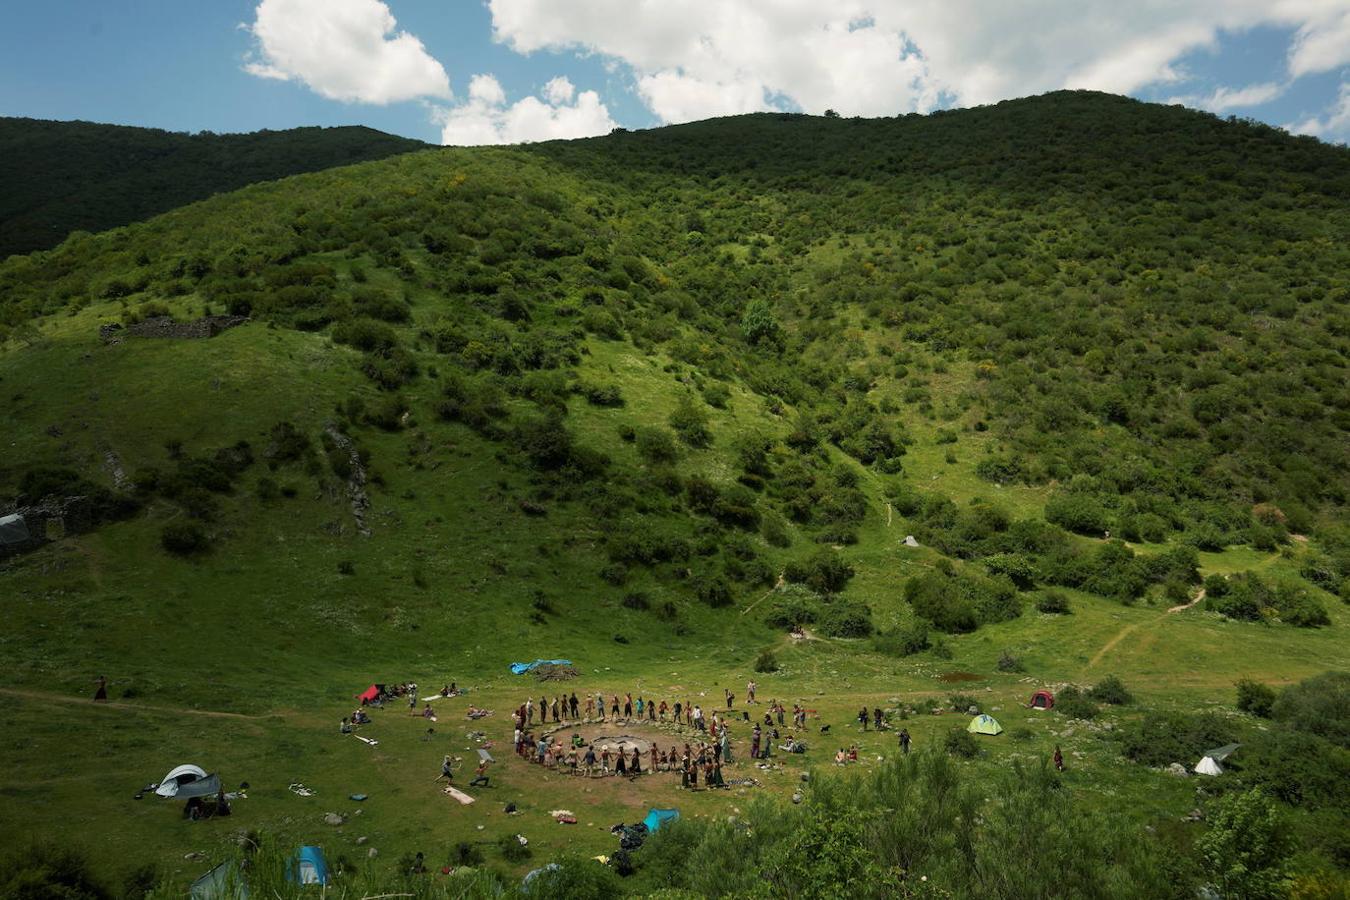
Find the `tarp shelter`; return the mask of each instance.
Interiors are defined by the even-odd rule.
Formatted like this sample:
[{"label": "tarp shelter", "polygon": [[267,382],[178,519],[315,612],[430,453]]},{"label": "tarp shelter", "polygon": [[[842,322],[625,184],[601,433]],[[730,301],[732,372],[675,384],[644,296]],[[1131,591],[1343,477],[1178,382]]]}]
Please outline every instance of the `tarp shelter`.
[{"label": "tarp shelter", "polygon": [[1212,776],[1217,776],[1222,774],[1223,770],[1212,757],[1206,756],[1194,767],[1194,773]]},{"label": "tarp shelter", "polygon": [[544,866],[532,870],[525,875],[522,881],[522,886],[528,886],[536,878],[545,873],[562,868],[558,863],[549,863]]},{"label": "tarp shelter", "polygon": [[312,846],[302,846],[287,864],[286,880],[293,883],[326,885],[329,880],[329,871],[322,849]]},{"label": "tarp shelter", "polygon": [[357,697],[363,705],[376,701],[383,690],[383,685],[377,684],[373,684]]},{"label": "tarp shelter", "polygon": [[207,773],[200,767],[190,764],[176,766],[161,779],[155,793],[162,797],[171,798],[177,796],[182,786],[206,777]]},{"label": "tarp shelter", "polygon": [[477,753],[481,762],[493,763],[495,760],[487,749],[481,748],[477,748]]},{"label": "tarp shelter", "polygon": [[651,808],[644,821],[644,823],[650,832],[657,832],[663,823],[679,818],[678,810],[674,809]]},{"label": "tarp shelter", "polygon": [[1231,743],[1218,748],[1207,751],[1204,755],[1215,760],[1217,762],[1222,762],[1241,746],[1236,743]]},{"label": "tarp shelter", "polygon": [[548,664],[557,665],[571,665],[571,661],[563,659],[548,660],[538,659],[531,663],[512,663],[510,667],[512,674],[519,675],[524,674],[539,666]]},{"label": "tarp shelter", "polygon": [[189,900],[246,900],[249,896],[247,886],[235,862],[227,861],[218,865],[194,881],[189,890]]},{"label": "tarp shelter", "polygon": [[23,517],[17,514],[11,514],[0,517],[0,545],[24,543],[30,539],[30,534],[25,521]]},{"label": "tarp shelter", "polygon": [[969,725],[967,730],[972,733],[988,735],[997,735],[1003,732],[1003,728],[993,717],[986,714],[982,714],[973,718]]},{"label": "tarp shelter", "polygon": [[1032,697],[1029,706],[1035,709],[1051,709],[1054,705],[1054,696],[1048,691],[1043,690],[1035,692]]},{"label": "tarp shelter", "polygon": [[184,800],[196,797],[209,797],[218,794],[222,789],[221,782],[218,775],[212,774],[180,786],[175,796],[176,799]]}]

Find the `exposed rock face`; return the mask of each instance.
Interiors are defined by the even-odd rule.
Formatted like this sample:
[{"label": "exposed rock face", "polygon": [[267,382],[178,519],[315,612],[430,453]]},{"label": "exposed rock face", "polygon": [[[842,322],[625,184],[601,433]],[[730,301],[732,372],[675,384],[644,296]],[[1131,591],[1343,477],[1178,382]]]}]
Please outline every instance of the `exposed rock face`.
[{"label": "exposed rock face", "polygon": [[339,450],[348,454],[351,473],[347,482],[347,492],[353,517],[358,531],[363,537],[371,537],[371,532],[366,519],[370,506],[370,501],[365,489],[367,475],[359,453],[353,442],[332,423],[325,425],[325,431]]},{"label": "exposed rock face", "polygon": [[177,322],[170,317],[153,317],[132,325],[106,324],[100,327],[99,334],[105,344],[117,344],[130,337],[189,339],[207,339],[250,320],[245,316],[211,315],[187,322]]}]

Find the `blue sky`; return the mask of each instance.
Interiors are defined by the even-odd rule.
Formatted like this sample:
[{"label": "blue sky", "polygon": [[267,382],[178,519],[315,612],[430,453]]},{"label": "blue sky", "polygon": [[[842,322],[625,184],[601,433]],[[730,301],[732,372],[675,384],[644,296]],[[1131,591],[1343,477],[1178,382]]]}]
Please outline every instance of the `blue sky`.
[{"label": "blue sky", "polygon": [[310,125],[360,124],[433,142],[490,143],[578,136],[769,108],[879,115],[979,104],[1066,87],[1087,87],[1257,119],[1332,141],[1350,141],[1350,0],[1091,0],[1012,3],[1001,0],[492,0],[123,0],[52,0],[9,6],[0,16],[0,115],[107,122],[189,131],[242,131]]}]

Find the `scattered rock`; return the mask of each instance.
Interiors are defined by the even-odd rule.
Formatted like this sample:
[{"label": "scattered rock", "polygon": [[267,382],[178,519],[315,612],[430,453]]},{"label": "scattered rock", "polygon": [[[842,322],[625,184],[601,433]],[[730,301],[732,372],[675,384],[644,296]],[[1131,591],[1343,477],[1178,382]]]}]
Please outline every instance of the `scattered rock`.
[{"label": "scattered rock", "polygon": [[325,815],[323,819],[326,824],[333,826],[339,826],[343,825],[345,821],[344,817],[336,813],[330,812]]},{"label": "scattered rock", "polygon": [[1166,767],[1165,771],[1172,776],[1186,778],[1189,774],[1185,766],[1176,762],[1174,762]]},{"label": "scattered rock", "polygon": [[363,845],[368,842],[368,836],[361,836],[356,839],[356,843],[358,846]]},{"label": "scattered rock", "polygon": [[795,804],[801,804],[803,797],[802,793],[799,791],[793,793],[792,798],[792,802]]},{"label": "scattered rock", "polygon": [[367,858],[372,859],[376,858],[379,854],[377,848],[371,847],[367,853]]},{"label": "scattered rock", "polygon": [[204,858],[204,854],[197,851],[192,851],[184,855],[183,859],[190,861],[199,861]]}]

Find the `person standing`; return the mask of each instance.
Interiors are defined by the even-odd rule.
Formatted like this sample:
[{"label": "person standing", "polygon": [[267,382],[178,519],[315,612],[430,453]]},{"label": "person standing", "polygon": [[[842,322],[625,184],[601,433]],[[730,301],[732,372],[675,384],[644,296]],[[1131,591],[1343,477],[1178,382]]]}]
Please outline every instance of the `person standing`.
[{"label": "person standing", "polygon": [[597,692],[595,699],[596,708],[599,721],[605,721],[605,702],[601,693]]},{"label": "person standing", "polygon": [[652,774],[656,774],[659,770],[660,754],[656,744],[653,743],[650,750],[650,759],[651,763],[650,770]]},{"label": "person standing", "polygon": [[625,777],[627,773],[627,760],[625,750],[621,744],[616,751],[615,770],[616,777]]},{"label": "person standing", "polygon": [[908,728],[902,728],[899,737],[900,746],[903,754],[908,755],[911,742],[911,737],[907,729]]},{"label": "person standing", "polygon": [[677,726],[681,725],[681,716],[683,709],[682,703],[680,701],[676,701],[674,705],[674,722]]},{"label": "person standing", "polygon": [[528,698],[525,704],[527,723],[532,726],[533,725],[534,711],[534,702],[532,698]]},{"label": "person standing", "polygon": [[633,709],[633,699],[631,693],[625,694],[625,699],[623,707],[623,718],[627,721],[631,721]]},{"label": "person standing", "polygon": [[751,755],[752,759],[758,759],[760,755],[760,749],[762,737],[762,732],[760,726],[756,724],[752,733],[752,738]]},{"label": "person standing", "polygon": [[560,717],[560,701],[558,697],[555,697],[552,704],[552,713],[555,724],[563,721]]},{"label": "person standing", "polygon": [[630,776],[635,779],[642,774],[641,765],[641,757],[640,748],[635,745],[633,749],[630,768]]},{"label": "person standing", "polygon": [[593,697],[588,696],[585,705],[585,721],[589,723],[594,717],[595,702]]},{"label": "person standing", "polygon": [[1054,765],[1057,771],[1061,772],[1065,770],[1063,755],[1060,746],[1056,744],[1053,756]]},{"label": "person standing", "polygon": [[726,704],[726,708],[729,709],[733,708],[734,697],[729,689],[724,689],[725,698]]},{"label": "person standing", "polygon": [[658,710],[659,720],[664,725],[668,711],[667,703],[664,699],[660,701]]},{"label": "person standing", "polygon": [[883,727],[883,714],[881,709],[878,707],[873,710],[875,730],[881,731]]},{"label": "person standing", "polygon": [[784,723],[785,707],[780,703],[775,700],[776,717],[778,725],[783,727]]},{"label": "person standing", "polygon": [[596,763],[596,756],[593,745],[588,745],[583,761],[585,766],[585,774],[589,777],[594,774]]},{"label": "person standing", "polygon": [[579,709],[577,696],[574,691],[570,697],[569,702],[572,720],[576,720],[578,717],[578,709]]},{"label": "person standing", "polygon": [[747,704],[756,704],[755,693],[757,686],[753,679],[747,682],[746,695],[746,700]]},{"label": "person standing", "polygon": [[546,723],[548,718],[548,701],[546,697],[541,696],[539,703],[539,705],[541,724]]},{"label": "person standing", "polygon": [[611,702],[611,719],[616,722],[620,716],[620,705],[617,695],[613,695]]},{"label": "person standing", "polygon": [[867,708],[863,707],[860,711],[857,717],[865,733],[868,729],[869,716]]},{"label": "person standing", "polygon": [[96,682],[97,686],[94,698],[94,702],[105,702],[108,700],[107,691],[107,679],[105,675],[100,675]]},{"label": "person standing", "polygon": [[720,738],[721,758],[723,763],[729,764],[733,763],[730,738],[728,730],[724,725]]}]

